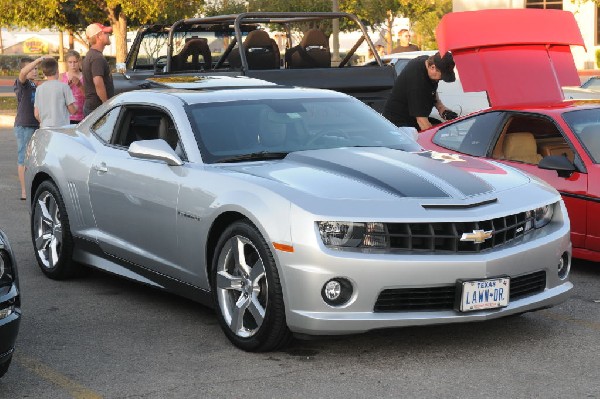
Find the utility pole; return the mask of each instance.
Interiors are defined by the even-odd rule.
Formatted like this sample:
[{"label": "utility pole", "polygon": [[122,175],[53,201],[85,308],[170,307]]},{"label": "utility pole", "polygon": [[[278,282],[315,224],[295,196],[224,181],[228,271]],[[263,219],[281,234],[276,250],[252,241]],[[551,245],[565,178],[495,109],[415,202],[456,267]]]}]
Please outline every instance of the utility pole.
[{"label": "utility pole", "polygon": [[[339,53],[339,19],[332,19],[332,44],[333,48],[332,61],[336,66],[341,61]],[[332,12],[339,12],[339,0],[332,0]]]}]

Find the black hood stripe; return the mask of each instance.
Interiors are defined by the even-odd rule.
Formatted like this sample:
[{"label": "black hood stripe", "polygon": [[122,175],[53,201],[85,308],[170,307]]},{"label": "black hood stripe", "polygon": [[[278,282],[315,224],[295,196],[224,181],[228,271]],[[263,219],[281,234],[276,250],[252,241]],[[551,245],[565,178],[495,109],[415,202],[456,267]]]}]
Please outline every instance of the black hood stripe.
[{"label": "black hood stripe", "polygon": [[[358,155],[344,152],[330,160],[323,159],[319,157],[296,153],[288,155],[286,159],[331,172],[356,180],[397,196],[406,197],[437,198],[446,198],[450,196],[436,186],[416,175],[396,168],[382,168],[382,162]],[[333,154],[328,151],[327,154]]]},{"label": "black hood stripe", "polygon": [[[470,196],[484,193],[494,190],[481,179],[448,163],[444,163],[406,152],[387,148],[365,148],[358,150],[342,149],[338,151],[333,150],[296,153],[291,153],[285,159],[338,174],[364,183],[397,196],[423,198],[450,198],[450,194],[427,179],[427,175],[449,185],[448,190],[457,190],[465,196]],[[360,154],[361,151],[367,151],[381,157],[409,165],[413,168],[423,172],[422,176],[406,168],[396,167],[382,164],[381,160]]]}]

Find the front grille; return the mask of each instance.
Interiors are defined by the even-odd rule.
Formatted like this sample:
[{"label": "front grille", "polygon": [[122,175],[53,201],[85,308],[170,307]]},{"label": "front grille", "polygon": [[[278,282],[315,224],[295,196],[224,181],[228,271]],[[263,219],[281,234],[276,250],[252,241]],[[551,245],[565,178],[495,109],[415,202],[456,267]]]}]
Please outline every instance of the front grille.
[{"label": "front grille", "polygon": [[[389,244],[391,249],[414,251],[431,251],[465,253],[476,253],[500,246],[524,234],[526,223],[533,219],[524,212],[484,221],[468,222],[422,223],[387,223],[386,228]],[[462,233],[473,233],[480,230],[486,232],[491,232],[491,237],[479,243],[471,241],[461,241]]]},{"label": "front grille", "polygon": [[[455,298],[456,294],[456,284],[451,286],[415,288],[388,289],[381,292],[374,307],[374,312],[422,311],[447,310],[454,309]],[[546,284],[546,271],[536,272],[511,278],[510,287],[510,301],[526,297],[544,291]]]}]

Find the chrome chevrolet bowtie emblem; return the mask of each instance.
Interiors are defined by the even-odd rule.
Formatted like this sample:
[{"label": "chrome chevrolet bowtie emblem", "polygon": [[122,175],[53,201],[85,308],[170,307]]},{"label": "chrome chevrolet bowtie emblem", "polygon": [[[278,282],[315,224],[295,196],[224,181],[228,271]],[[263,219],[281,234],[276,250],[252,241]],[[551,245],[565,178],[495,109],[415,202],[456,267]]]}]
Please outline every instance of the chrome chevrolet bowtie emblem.
[{"label": "chrome chevrolet bowtie emblem", "polygon": [[476,243],[482,243],[486,240],[492,237],[492,231],[476,230],[475,230],[471,233],[463,233],[460,239],[460,241],[468,241]]}]

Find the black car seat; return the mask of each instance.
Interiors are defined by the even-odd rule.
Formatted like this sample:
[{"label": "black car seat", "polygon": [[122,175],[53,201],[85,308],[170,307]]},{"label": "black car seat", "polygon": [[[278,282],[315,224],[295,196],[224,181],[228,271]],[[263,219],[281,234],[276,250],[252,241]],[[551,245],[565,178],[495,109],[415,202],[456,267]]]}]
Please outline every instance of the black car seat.
[{"label": "black car seat", "polygon": [[322,31],[318,29],[311,29],[306,31],[301,41],[298,45],[287,50],[285,55],[285,59],[287,68],[295,69],[302,68],[327,68],[331,66],[331,54],[328,39]]},{"label": "black car seat", "polygon": [[[206,38],[192,38],[187,40],[184,46],[180,52],[172,58],[172,71],[192,70],[207,69],[211,69],[212,65],[212,55]],[[201,64],[199,58],[202,55],[203,61]]]},{"label": "black car seat", "polygon": [[[262,30],[256,30],[250,32],[243,42],[244,47],[249,69],[278,69],[280,66],[280,55],[279,48],[276,42],[270,37],[268,33]],[[241,68],[242,64],[239,52],[239,48],[234,48],[228,57],[230,66],[234,68]]]},{"label": "black car seat", "polygon": [[159,122],[158,131],[158,138],[163,140],[167,142],[171,148],[175,150],[177,146],[179,139],[177,133],[173,124],[169,118],[165,116],[162,116]]}]

